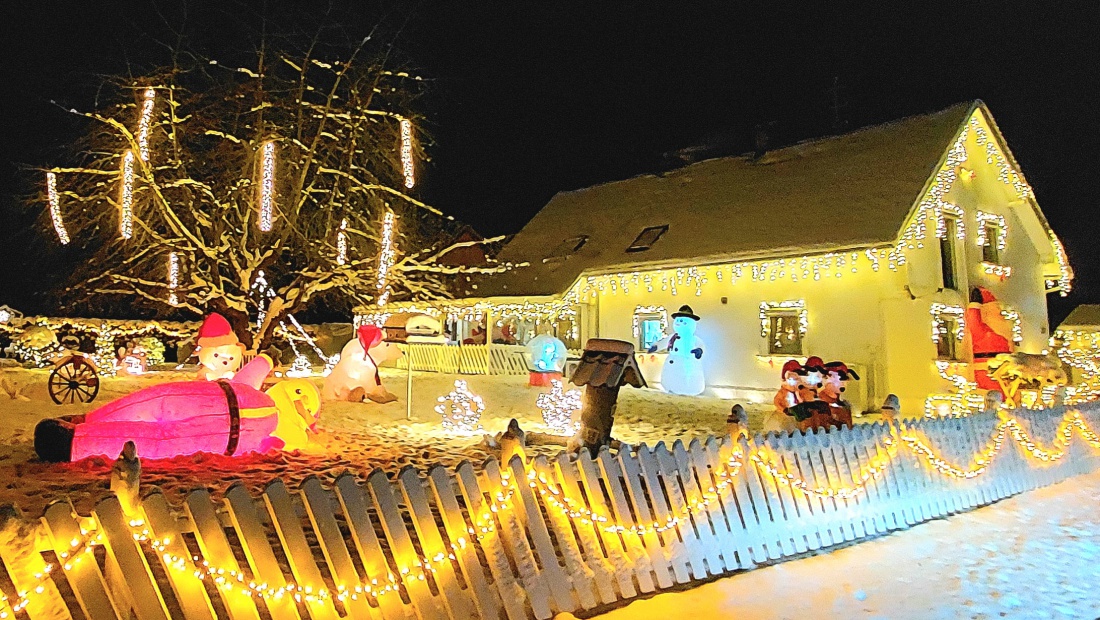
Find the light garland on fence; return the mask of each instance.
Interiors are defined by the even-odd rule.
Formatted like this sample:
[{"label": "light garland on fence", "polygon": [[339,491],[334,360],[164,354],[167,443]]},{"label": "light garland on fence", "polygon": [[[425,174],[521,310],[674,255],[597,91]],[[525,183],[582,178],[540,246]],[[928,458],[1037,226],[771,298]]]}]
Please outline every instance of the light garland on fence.
[{"label": "light garland on fence", "polygon": [[376,286],[378,296],[377,303],[379,307],[384,306],[388,300],[390,292],[387,282],[389,272],[396,259],[396,251],[394,247],[394,236],[395,216],[392,211],[387,210],[384,216],[383,221]]},{"label": "light garland on fence", "polygon": [[996,264],[983,261],[981,265],[983,273],[1004,279],[1010,277],[1013,271],[1011,266]]},{"label": "light garland on fence", "polygon": [[932,324],[931,336],[932,342],[936,343],[940,342],[941,334],[947,334],[946,323],[943,317],[945,315],[952,317],[956,322],[955,336],[958,341],[962,341],[965,336],[965,310],[959,306],[950,305],[937,302],[933,302],[930,307],[930,314],[932,315],[931,326]]},{"label": "light garland on fence", "polygon": [[640,331],[639,316],[647,314],[658,314],[662,332],[667,334],[668,326],[668,320],[667,311],[665,307],[661,305],[638,305],[634,308],[632,327],[634,337],[640,337]]},{"label": "light garland on fence", "polygon": [[346,230],[347,228],[347,218],[342,218],[337,235],[337,256],[336,261],[338,265],[342,266],[347,263],[347,249],[348,243]]},{"label": "light garland on fence", "polygon": [[[998,250],[1003,251],[1006,247],[1008,231],[1006,220],[1002,215],[985,212],[979,210],[976,215],[977,223],[977,245],[982,248],[994,241]],[[993,240],[987,239],[987,225],[992,224],[998,230],[997,239]]]},{"label": "light garland on fence", "polygon": [[806,309],[804,300],[786,300],[781,302],[769,301],[765,301],[760,303],[759,317],[761,322],[761,336],[765,338],[770,338],[770,317],[777,313],[788,311],[796,310],[797,312],[799,327],[799,334],[806,335],[808,328],[808,314]]},{"label": "light garland on fence", "polygon": [[400,121],[401,143],[401,160],[405,187],[409,189],[413,188],[415,184],[412,139],[412,129],[411,122],[407,119],[402,118]]},{"label": "light garland on fence", "polygon": [[59,197],[56,186],[56,176],[54,172],[46,172],[47,188],[47,194],[48,202],[52,223],[59,240],[62,245],[66,245],[71,241],[63,223]]},{"label": "light garland on fence", "polygon": [[[1007,436],[1024,449],[1024,455],[1045,464],[1056,463],[1066,456],[1075,430],[1092,449],[1100,450],[1100,437],[1086,424],[1079,411],[1070,411],[1064,416],[1056,431],[1053,448],[1045,449],[1034,441],[1015,418],[1002,417],[985,448],[971,458],[966,468],[955,465],[940,456],[919,431],[903,426],[883,440],[883,447],[852,477],[853,485],[836,487],[815,486],[800,475],[777,464],[767,448],[754,449],[747,457],[758,470],[779,485],[799,490],[803,495],[842,501],[857,499],[872,481],[880,480],[897,456],[899,447],[905,446],[935,471],[954,480],[970,480],[983,475],[1003,448]],[[399,592],[401,583],[424,580],[445,562],[457,562],[457,555],[469,546],[465,537],[458,537],[430,558],[418,554],[414,561],[381,579],[376,578],[350,586],[340,583],[334,592],[325,585],[304,585],[291,581],[280,588],[256,581],[237,569],[216,566],[197,553],[189,557],[195,569],[188,569],[186,559],[169,551],[172,537],[154,538],[142,519],[129,521],[134,542],[148,544],[169,568],[211,583],[219,589],[269,601],[290,597],[297,602],[319,602],[332,599],[343,601],[361,596],[374,598]],[[581,501],[566,496],[561,487],[531,469],[526,471],[527,484],[548,507],[570,519],[613,535],[632,534],[640,536],[659,534],[687,523],[691,516],[705,514],[740,474],[746,459],[740,449],[735,449],[727,460],[711,470],[717,482],[709,486],[696,498],[685,498],[684,505],[672,510],[666,519],[628,526],[617,523],[613,516],[592,510]],[[501,474],[501,489],[491,494],[492,499],[483,505],[479,515],[470,514],[472,526],[466,531],[475,538],[497,532],[495,516],[517,508],[512,504],[519,486],[508,469]],[[81,536],[73,539],[66,550],[58,554],[61,569],[66,572],[94,552],[93,545],[103,545],[102,534],[81,530]],[[34,576],[36,583],[31,589],[20,591],[18,600],[13,604],[0,593],[0,601],[17,613],[28,607],[32,595],[44,595],[44,583],[52,577],[54,564],[46,563]],[[6,610],[0,608],[0,619],[9,617]]]},{"label": "light garland on fence", "polygon": [[141,161],[149,162],[149,136],[155,103],[156,92],[153,88],[149,88],[144,91],[144,99],[139,120],[137,139]]},{"label": "light garland on fence", "polygon": [[126,150],[123,155],[121,167],[121,177],[122,183],[120,195],[120,234],[125,239],[130,239],[132,235],[133,201],[134,185],[134,155],[132,150]]},{"label": "light garland on fence", "polygon": [[169,304],[174,306],[179,303],[177,291],[179,284],[179,258],[177,252],[173,251],[168,254],[168,283],[169,293],[168,300]]},{"label": "light garland on fence", "polygon": [[438,397],[438,404],[434,408],[435,412],[442,416],[442,423],[445,430],[461,434],[470,434],[482,429],[479,421],[485,409],[485,404],[481,397],[471,392],[465,380],[456,380],[452,391],[446,395]]},{"label": "light garland on fence", "polygon": [[581,395],[579,390],[573,389],[564,392],[562,381],[554,378],[551,382],[551,391],[547,393],[540,393],[536,400],[536,406],[541,410],[544,423],[556,434],[572,436],[579,427],[579,423],[574,423],[572,419],[575,412],[581,409]]},{"label": "light garland on fence", "polygon": [[261,153],[260,213],[259,222],[260,231],[269,232],[272,227],[274,202],[275,198],[275,142],[267,141],[262,144]]}]

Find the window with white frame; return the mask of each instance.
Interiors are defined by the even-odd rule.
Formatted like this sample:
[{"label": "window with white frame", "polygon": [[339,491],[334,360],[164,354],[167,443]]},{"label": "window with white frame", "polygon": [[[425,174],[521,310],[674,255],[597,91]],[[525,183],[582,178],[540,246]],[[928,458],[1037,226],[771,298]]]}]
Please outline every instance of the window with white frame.
[{"label": "window with white frame", "polygon": [[808,325],[805,304],[803,300],[790,300],[778,302],[762,302],[760,306],[761,336],[766,339],[766,351],[768,355],[785,355],[798,356],[804,354],[804,339]]},{"label": "window with white frame", "polygon": [[638,344],[639,351],[647,352],[656,345],[658,341],[665,337],[668,327],[667,310],[662,306],[642,306],[637,306],[633,315],[633,332]]},{"label": "window with white frame", "polygon": [[948,361],[960,361],[961,344],[965,334],[964,309],[959,306],[953,306],[934,302],[929,310],[932,317],[932,340],[936,347],[937,359]]}]

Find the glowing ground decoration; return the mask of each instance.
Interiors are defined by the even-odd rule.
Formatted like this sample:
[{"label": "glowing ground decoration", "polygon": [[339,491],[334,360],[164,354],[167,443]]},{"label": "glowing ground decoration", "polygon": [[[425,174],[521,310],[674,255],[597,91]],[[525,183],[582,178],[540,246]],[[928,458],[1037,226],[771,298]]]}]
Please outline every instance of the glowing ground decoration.
[{"label": "glowing ground decoration", "polygon": [[347,227],[347,221],[345,217],[341,222],[339,230],[337,234],[337,257],[336,261],[338,265],[345,265],[347,262],[347,235],[346,231]]},{"label": "glowing ground decoration", "polygon": [[406,119],[401,119],[400,123],[401,137],[401,159],[405,186],[409,189],[413,188],[415,184],[413,156],[412,151],[412,139],[411,122]]},{"label": "glowing ground decoration", "polygon": [[122,184],[120,198],[120,234],[125,239],[130,239],[132,235],[133,203],[134,175],[134,153],[128,149],[123,156],[121,168]]},{"label": "glowing ground decoration", "polygon": [[467,382],[463,380],[455,380],[454,388],[449,394],[438,397],[438,404],[433,409],[442,416],[442,424],[446,430],[463,434],[475,432],[481,428],[479,421],[485,408],[485,404],[480,396],[474,394],[468,389]]},{"label": "glowing ground decoration", "polygon": [[168,276],[169,296],[168,300],[171,305],[178,305],[178,300],[177,289],[179,285],[179,258],[177,252],[170,252],[168,258]]},{"label": "glowing ground decoration", "polygon": [[47,193],[51,219],[61,244],[65,245],[69,243],[70,239],[63,223],[59,201],[59,196],[56,187],[56,175],[52,172],[47,172],[46,176],[47,180]]},{"label": "glowing ground decoration", "polygon": [[274,198],[275,156],[275,147],[274,142],[269,141],[264,143],[262,150],[261,179],[260,190],[260,215],[259,224],[260,230],[266,232],[271,230],[272,225]]},{"label": "glowing ground decoration", "polygon": [[563,435],[573,435],[578,428],[572,421],[573,414],[581,408],[581,395],[579,390],[564,391],[562,380],[554,379],[551,383],[551,392],[543,393],[537,397],[536,404],[542,413],[544,423],[555,433]]},{"label": "glowing ground decoration", "polygon": [[393,242],[395,217],[393,212],[387,211],[384,217],[383,222],[377,277],[378,306],[384,306],[388,300],[390,292],[387,283],[388,274],[396,258],[396,253]]},{"label": "glowing ground decoration", "polygon": [[145,90],[144,95],[144,100],[139,120],[137,139],[139,150],[139,154],[142,161],[149,161],[149,136],[155,102],[156,91],[151,88]]}]

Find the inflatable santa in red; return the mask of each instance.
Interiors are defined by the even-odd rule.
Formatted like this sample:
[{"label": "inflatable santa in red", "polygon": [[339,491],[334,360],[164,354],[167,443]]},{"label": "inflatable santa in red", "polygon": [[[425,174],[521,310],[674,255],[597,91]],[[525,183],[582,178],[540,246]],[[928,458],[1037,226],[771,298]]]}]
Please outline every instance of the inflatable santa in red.
[{"label": "inflatable santa in red", "polygon": [[1000,385],[989,377],[987,367],[988,360],[1000,354],[1013,353],[1012,334],[1012,326],[1002,313],[1002,306],[991,292],[981,287],[975,287],[971,292],[970,301],[965,312],[965,325],[971,339],[974,363],[973,367],[975,382],[980,389],[1000,391]]}]

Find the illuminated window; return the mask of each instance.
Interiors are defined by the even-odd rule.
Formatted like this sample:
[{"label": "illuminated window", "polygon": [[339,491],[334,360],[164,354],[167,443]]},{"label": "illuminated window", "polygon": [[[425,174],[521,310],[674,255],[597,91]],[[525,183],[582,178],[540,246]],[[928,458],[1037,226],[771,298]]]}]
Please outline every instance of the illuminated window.
[{"label": "illuminated window", "polygon": [[769,355],[801,355],[803,351],[803,333],[800,327],[799,313],[795,311],[769,311],[768,316],[768,325],[767,334]]},{"label": "illuminated window", "polygon": [[1004,244],[1002,238],[1004,232],[999,226],[987,223],[983,226],[984,236],[984,244],[982,247],[982,258],[983,262],[995,264],[1001,264],[1001,258],[1000,251]]},{"label": "illuminated window", "polygon": [[956,264],[956,238],[958,227],[957,219],[945,218],[944,223],[945,233],[939,241],[941,262],[942,284],[942,289],[958,289],[958,282]]},{"label": "illuminated window", "polygon": [[634,241],[626,250],[628,252],[639,252],[648,250],[668,229],[668,225],[646,227],[637,237]]},{"label": "illuminated window", "polygon": [[663,318],[656,315],[649,315],[644,317],[640,317],[639,326],[639,343],[641,351],[649,351],[660,339],[664,337]]},{"label": "illuminated window", "polygon": [[563,261],[570,255],[580,250],[587,242],[589,237],[585,235],[578,235],[564,240],[549,253],[547,257],[543,259],[543,263],[558,262]]},{"label": "illuminated window", "polygon": [[959,341],[956,336],[960,328],[959,323],[956,319],[948,317],[941,317],[937,324],[937,328],[939,332],[939,337],[936,341],[937,353],[937,358],[941,360],[947,360],[956,361],[959,359],[958,354],[958,347]]}]

